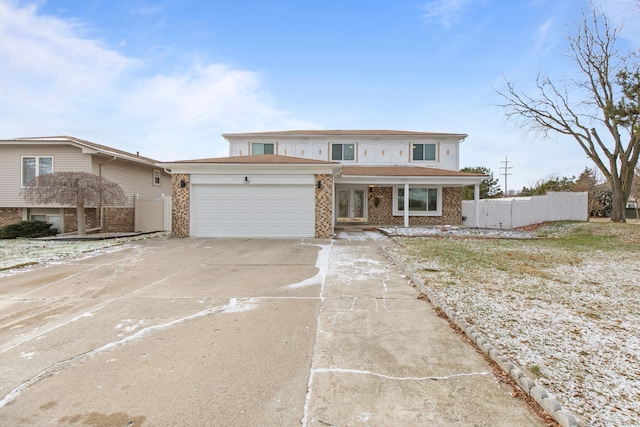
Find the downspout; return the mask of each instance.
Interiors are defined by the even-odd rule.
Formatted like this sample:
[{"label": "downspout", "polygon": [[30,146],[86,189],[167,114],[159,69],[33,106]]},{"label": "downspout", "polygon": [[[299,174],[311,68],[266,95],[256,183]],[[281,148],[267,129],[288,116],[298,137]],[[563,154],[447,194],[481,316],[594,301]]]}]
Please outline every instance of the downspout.
[{"label": "downspout", "polygon": [[[99,226],[95,228],[87,229],[86,228],[85,233],[88,232],[100,231],[103,227],[103,207],[104,206],[100,205],[99,212]],[[102,178],[102,166],[106,164],[110,163],[116,160],[117,158],[115,155],[113,158],[103,163],[99,163],[99,172],[98,176]]]}]

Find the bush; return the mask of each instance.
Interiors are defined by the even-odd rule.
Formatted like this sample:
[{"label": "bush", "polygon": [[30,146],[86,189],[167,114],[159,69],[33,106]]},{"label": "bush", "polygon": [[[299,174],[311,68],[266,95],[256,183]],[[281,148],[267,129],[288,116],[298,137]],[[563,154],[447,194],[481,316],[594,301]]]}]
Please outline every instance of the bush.
[{"label": "bush", "polygon": [[26,238],[32,238],[50,236],[57,234],[57,229],[51,229],[52,224],[43,221],[35,220],[31,221],[23,221],[5,226],[0,228],[0,239],[10,239],[19,237]]}]

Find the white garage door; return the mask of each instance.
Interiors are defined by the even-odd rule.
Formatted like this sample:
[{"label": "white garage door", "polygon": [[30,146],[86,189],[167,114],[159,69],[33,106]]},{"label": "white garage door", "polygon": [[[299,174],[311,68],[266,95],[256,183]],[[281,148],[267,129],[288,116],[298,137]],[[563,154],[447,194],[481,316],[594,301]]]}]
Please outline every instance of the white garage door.
[{"label": "white garage door", "polygon": [[314,206],[314,185],[232,185],[210,184],[192,184],[190,197],[191,201],[191,234],[195,237],[313,237],[315,233],[314,226],[315,221]]}]

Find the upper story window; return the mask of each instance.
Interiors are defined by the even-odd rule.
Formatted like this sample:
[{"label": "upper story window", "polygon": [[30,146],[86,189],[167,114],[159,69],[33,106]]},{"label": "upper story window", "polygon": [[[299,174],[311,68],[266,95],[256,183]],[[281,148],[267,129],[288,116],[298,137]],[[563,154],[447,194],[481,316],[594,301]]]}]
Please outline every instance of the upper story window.
[{"label": "upper story window", "polygon": [[160,170],[153,170],[153,185],[156,186],[160,186],[161,184],[161,174]]},{"label": "upper story window", "polygon": [[275,144],[271,143],[252,143],[251,146],[251,155],[274,154],[275,152]]},{"label": "upper story window", "polygon": [[332,155],[331,156],[331,160],[355,160],[355,144],[332,144],[331,151]]},{"label": "upper story window", "polygon": [[22,186],[26,187],[31,180],[37,176],[53,173],[53,156],[36,156],[26,157],[26,156],[22,158]]},{"label": "upper story window", "polygon": [[428,143],[426,144],[413,144],[412,149],[412,160],[417,161],[436,161],[436,143]]}]

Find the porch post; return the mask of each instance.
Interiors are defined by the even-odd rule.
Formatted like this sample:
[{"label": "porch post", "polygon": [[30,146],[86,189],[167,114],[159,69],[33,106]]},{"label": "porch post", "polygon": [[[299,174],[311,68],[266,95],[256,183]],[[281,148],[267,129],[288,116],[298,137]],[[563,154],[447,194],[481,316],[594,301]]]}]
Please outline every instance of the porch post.
[{"label": "porch post", "polygon": [[479,203],[480,195],[480,184],[475,184],[474,187],[474,217],[475,227],[479,229],[480,219],[479,220],[480,213]]},{"label": "porch post", "polygon": [[409,227],[409,184],[405,182],[404,189],[404,227],[407,228]]}]

